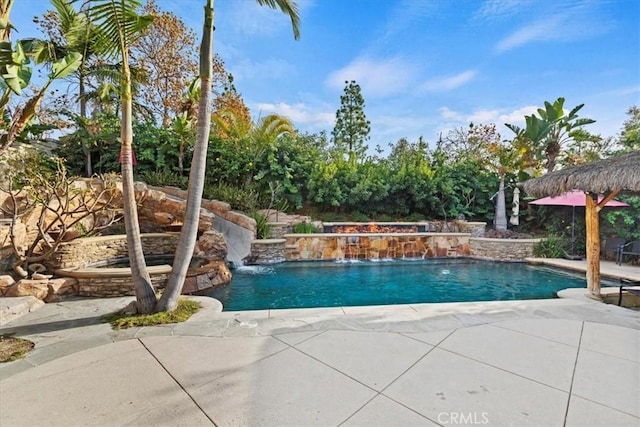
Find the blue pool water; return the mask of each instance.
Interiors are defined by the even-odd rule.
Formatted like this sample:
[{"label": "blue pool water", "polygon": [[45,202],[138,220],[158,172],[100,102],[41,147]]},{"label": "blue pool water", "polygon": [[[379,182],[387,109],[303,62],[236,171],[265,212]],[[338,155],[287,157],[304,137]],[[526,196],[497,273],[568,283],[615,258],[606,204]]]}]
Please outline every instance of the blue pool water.
[{"label": "blue pool water", "polygon": [[385,262],[364,261],[355,263],[317,262],[284,263],[271,266],[240,267],[232,271],[233,277],[231,285],[211,291],[207,294],[221,301],[226,311],[286,308],[352,306],[421,303],[458,302],[555,298],[557,291],[567,288],[586,288],[585,277],[562,271],[516,263],[497,263],[469,260],[446,260],[406,261],[396,260]]}]

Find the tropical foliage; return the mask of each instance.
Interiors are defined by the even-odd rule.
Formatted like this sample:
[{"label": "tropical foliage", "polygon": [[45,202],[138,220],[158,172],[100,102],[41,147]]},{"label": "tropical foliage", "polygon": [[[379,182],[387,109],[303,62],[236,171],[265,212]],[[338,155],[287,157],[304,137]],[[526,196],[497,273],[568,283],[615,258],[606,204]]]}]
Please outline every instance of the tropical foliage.
[{"label": "tropical foliage", "polygon": [[[189,216],[198,212],[201,196],[228,201],[233,208],[249,213],[268,208],[309,213],[323,219],[380,220],[458,218],[495,222],[496,228],[506,228],[506,207],[517,183],[532,175],[640,148],[640,108],[631,106],[619,137],[595,135],[585,130],[595,120],[579,117],[583,103],[565,112],[565,99],[560,97],[525,117],[525,127],[507,124],[513,135],[504,140],[493,123],[471,123],[435,140],[402,138],[374,151],[367,147],[372,126],[365,113],[365,97],[357,81],[347,81],[338,102],[333,129],[314,133],[300,132],[292,120],[280,114],[253,115],[220,58],[213,54],[213,1],[206,0],[206,14],[199,61],[196,57],[195,35],[176,16],[162,10],[154,1],[124,0],[52,0],[52,10],[38,21],[43,32],[42,39],[12,40],[9,14],[13,0],[0,0],[0,152],[16,142],[37,142],[42,134],[54,127],[67,127],[54,153],[64,159],[64,169],[75,176],[119,172],[124,182],[126,227],[134,264],[140,268],[136,285],[141,312],[172,308],[177,299],[169,297],[159,304],[144,272],[132,185],[137,178],[156,185],[172,185],[189,189]],[[628,239],[640,238],[638,195],[621,195],[633,208],[604,212],[603,233],[617,233]],[[557,225],[566,239],[566,213],[549,212],[530,218],[523,208],[520,229]],[[281,10],[291,20],[294,37],[299,37],[299,15],[296,3],[290,0],[257,0],[258,4]],[[74,85],[67,98],[52,98],[51,92],[62,80]],[[188,254],[196,231],[185,227],[180,254]],[[26,89],[36,70],[47,76],[39,88]],[[179,273],[168,288],[172,293],[181,286]],[[176,263],[184,266],[184,256],[177,256]]]}]

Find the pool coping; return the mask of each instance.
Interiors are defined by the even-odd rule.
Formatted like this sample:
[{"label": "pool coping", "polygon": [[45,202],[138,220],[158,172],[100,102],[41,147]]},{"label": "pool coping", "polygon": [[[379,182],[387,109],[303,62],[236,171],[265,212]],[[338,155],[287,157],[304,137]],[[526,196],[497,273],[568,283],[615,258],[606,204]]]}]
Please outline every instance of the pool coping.
[{"label": "pool coping", "polygon": [[[627,265],[618,265],[611,261],[600,261],[600,273],[602,277],[621,280],[620,279],[632,281],[640,281],[640,267]],[[571,260],[555,258],[526,258],[525,262],[532,265],[543,265],[579,272],[586,273],[586,260]]]},{"label": "pool coping", "polygon": [[[501,304],[495,309],[507,307],[516,307],[522,303],[528,303],[564,300],[573,300],[580,303],[606,304],[604,302],[592,299],[587,295],[586,288],[567,288],[557,292],[558,298],[530,299],[522,300],[475,301],[467,302],[422,303],[355,306],[273,309],[224,311],[224,307],[217,315],[221,318],[236,318],[269,319],[273,318],[334,316],[360,314],[373,314],[377,315],[390,313],[397,314],[401,311],[410,310],[406,313],[417,312],[431,309],[436,306],[445,313],[451,313],[458,310],[476,306],[480,311],[492,308],[492,304]],[[640,281],[640,267],[626,266],[617,266],[614,262],[601,262],[601,276],[613,279],[623,279],[635,281]],[[586,272],[586,261],[542,258],[527,258],[524,262],[531,265],[546,266],[577,272]],[[602,287],[603,296],[619,292],[619,287]],[[622,273],[613,271],[611,267],[617,269],[624,268]],[[638,271],[626,271],[629,269],[637,269]],[[609,263],[615,265],[609,267]]]}]

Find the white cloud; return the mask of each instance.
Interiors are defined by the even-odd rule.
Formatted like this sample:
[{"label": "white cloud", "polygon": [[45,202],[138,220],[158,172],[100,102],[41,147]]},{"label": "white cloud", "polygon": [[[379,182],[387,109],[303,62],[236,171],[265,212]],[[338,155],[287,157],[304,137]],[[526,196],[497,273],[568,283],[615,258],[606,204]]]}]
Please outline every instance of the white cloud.
[{"label": "white cloud", "polygon": [[468,70],[461,73],[451,76],[435,78],[427,81],[421,85],[421,89],[425,91],[446,91],[455,89],[473,80],[477,76],[477,71],[473,70]]},{"label": "white cloud", "polygon": [[498,117],[500,113],[499,110],[479,110],[475,111],[468,117],[468,121],[477,124],[484,124],[488,123],[495,122]]},{"label": "white cloud", "polygon": [[522,13],[525,8],[533,3],[533,0],[485,0],[482,5],[475,14],[474,18],[493,21],[492,20],[508,18]]},{"label": "white cloud", "polygon": [[495,48],[499,53],[507,51],[534,41],[544,41],[553,40],[562,37],[562,33],[561,28],[565,20],[563,16],[552,16],[550,18],[530,24],[516,31],[498,43]]},{"label": "white cloud", "polygon": [[367,57],[359,57],[343,68],[333,72],[329,75],[325,82],[328,87],[334,89],[343,89],[346,81],[354,80],[361,86],[364,97],[383,97],[401,93],[407,89],[414,79],[417,71],[415,65],[408,61],[400,57],[396,57],[379,60],[375,60]]},{"label": "white cloud", "polygon": [[406,31],[413,26],[412,24],[425,18],[433,15],[440,6],[440,2],[419,0],[402,0],[394,3],[395,7],[389,14],[389,18],[386,24],[386,28],[385,32],[387,36]]},{"label": "white cloud", "polygon": [[526,106],[507,113],[503,113],[504,110],[496,109],[479,109],[467,114],[452,110],[447,107],[442,107],[437,110],[440,112],[440,117],[452,123],[463,124],[468,124],[472,122],[476,124],[482,124],[493,123],[500,124],[509,123],[523,125],[525,121],[523,116],[537,113],[538,106]]},{"label": "white cloud", "polygon": [[551,41],[566,42],[586,39],[609,32],[615,25],[604,8],[600,9],[604,2],[561,2],[554,5],[554,9],[545,14],[548,17],[536,21],[517,30],[496,44],[495,49],[499,54],[529,43],[543,41]]},{"label": "white cloud", "polygon": [[258,103],[255,108],[263,115],[274,113],[284,116],[290,119],[296,127],[303,127],[308,126],[314,128],[324,128],[328,126],[333,127],[335,119],[335,112],[328,111],[328,107],[320,107],[315,111],[309,106],[302,103],[290,104],[282,102],[276,104],[270,103]]},{"label": "white cloud", "polygon": [[442,107],[437,110],[440,112],[441,117],[447,120],[453,120],[460,121],[463,119],[463,115],[446,107]]},{"label": "white cloud", "polygon": [[525,124],[525,115],[532,115],[533,113],[537,113],[538,106],[529,105],[517,109],[509,113],[505,114],[501,114],[498,118],[499,123],[502,124],[507,123],[522,126]]},{"label": "white cloud", "polygon": [[438,126],[438,133],[445,135],[450,131],[461,126],[466,126],[470,123],[479,124],[484,124],[495,123],[498,127],[499,132],[506,137],[513,133],[503,125],[507,123],[521,127],[525,125],[524,116],[533,114],[537,112],[537,106],[525,106],[509,112],[499,109],[478,109],[470,113],[464,113],[452,110],[447,107],[443,107],[439,108],[440,116],[443,120]]}]

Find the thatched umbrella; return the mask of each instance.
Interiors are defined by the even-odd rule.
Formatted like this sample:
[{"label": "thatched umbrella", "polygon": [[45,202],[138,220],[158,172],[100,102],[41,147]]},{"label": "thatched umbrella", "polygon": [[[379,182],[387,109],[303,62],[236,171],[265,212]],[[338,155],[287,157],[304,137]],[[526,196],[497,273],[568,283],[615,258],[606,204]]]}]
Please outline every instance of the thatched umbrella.
[{"label": "thatched umbrella", "polygon": [[[635,151],[627,154],[561,170],[549,173],[541,177],[526,181],[523,186],[526,193],[534,197],[557,196],[572,190],[580,190],[586,193],[586,230],[587,285],[590,296],[600,298],[600,253],[599,230],[599,211],[622,190],[640,192],[640,151]],[[599,203],[598,194],[605,195]]]}]

